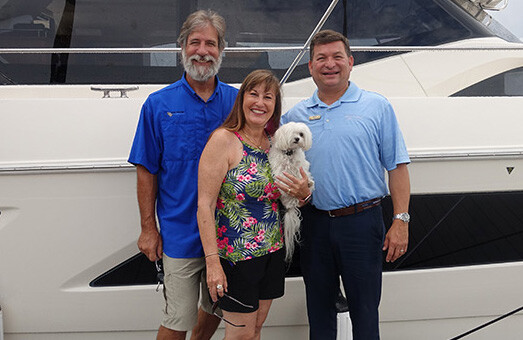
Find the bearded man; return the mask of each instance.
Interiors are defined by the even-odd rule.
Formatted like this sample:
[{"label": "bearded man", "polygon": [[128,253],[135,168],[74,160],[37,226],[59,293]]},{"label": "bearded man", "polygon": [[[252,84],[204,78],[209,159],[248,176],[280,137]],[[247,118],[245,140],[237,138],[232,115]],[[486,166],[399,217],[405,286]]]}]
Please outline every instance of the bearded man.
[{"label": "bearded man", "polygon": [[[165,308],[163,320],[159,329],[157,339],[185,339],[187,331],[192,330],[191,339],[210,339],[221,320],[213,315],[207,293],[205,263],[196,220],[197,204],[197,179],[199,159],[210,133],[224,121],[233,106],[238,90],[219,81],[217,74],[221,64],[223,50],[225,46],[225,20],[213,11],[197,11],[189,16],[182,26],[178,40],[182,50],[182,61],[185,71],[182,79],[150,95],[143,105],[129,160],[137,168],[137,192],[141,223],[141,233],[138,240],[138,248],[152,261],[163,259]],[[199,289],[204,297],[198,310]],[[156,215],[159,223],[157,228]]]}]

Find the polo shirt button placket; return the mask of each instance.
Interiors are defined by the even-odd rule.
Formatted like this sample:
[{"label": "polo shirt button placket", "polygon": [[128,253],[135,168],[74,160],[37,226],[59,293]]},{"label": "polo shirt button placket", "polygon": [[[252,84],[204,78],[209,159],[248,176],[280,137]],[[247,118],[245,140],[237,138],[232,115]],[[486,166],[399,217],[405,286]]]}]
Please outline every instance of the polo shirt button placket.
[{"label": "polo shirt button placket", "polygon": [[331,109],[329,108],[328,108],[325,114],[325,121],[324,126],[325,130],[330,130],[332,129],[332,125],[331,121],[329,117],[330,117],[330,113]]}]

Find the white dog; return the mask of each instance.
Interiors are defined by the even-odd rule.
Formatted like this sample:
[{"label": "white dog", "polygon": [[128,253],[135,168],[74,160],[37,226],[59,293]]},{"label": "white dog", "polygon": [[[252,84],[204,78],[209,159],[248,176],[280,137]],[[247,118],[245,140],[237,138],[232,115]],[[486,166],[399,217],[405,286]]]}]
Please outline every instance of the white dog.
[{"label": "white dog", "polygon": [[[314,190],[314,182],[309,171],[310,163],[306,160],[304,150],[308,150],[312,145],[312,136],[308,127],[303,123],[290,122],[279,127],[274,136],[273,141],[268,157],[271,168],[274,176],[280,176],[284,178],[283,171],[298,178],[301,178],[300,167],[304,170],[308,177],[310,190]],[[299,229],[301,220],[300,211],[298,210],[299,200],[285,192],[281,191],[281,201],[286,209],[283,220],[283,224],[286,244],[286,260],[290,262],[294,249],[294,242],[299,239]]]}]

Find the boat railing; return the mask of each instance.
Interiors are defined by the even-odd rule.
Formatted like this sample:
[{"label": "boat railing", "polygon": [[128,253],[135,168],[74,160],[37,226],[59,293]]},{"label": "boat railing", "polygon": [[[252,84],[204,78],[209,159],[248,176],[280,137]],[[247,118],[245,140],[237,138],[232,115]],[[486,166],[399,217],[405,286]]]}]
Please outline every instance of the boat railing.
[{"label": "boat railing", "polygon": [[[174,48],[0,48],[0,54],[53,54],[57,53],[76,54],[132,54],[155,53],[181,53],[181,48],[178,47]],[[356,52],[392,52],[441,51],[516,51],[523,50],[523,43],[513,43],[509,46],[505,45],[501,46],[426,46],[351,46],[351,51]],[[299,46],[276,46],[274,47],[226,47],[223,52],[240,53],[265,52],[280,52],[299,51],[303,48]]]}]

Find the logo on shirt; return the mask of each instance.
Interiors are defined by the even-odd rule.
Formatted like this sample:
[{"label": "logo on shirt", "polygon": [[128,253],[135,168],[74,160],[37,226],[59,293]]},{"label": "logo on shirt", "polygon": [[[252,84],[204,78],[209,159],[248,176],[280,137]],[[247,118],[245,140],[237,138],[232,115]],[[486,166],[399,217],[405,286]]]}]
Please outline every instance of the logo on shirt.
[{"label": "logo on shirt", "polygon": [[309,116],[309,121],[318,120],[321,118],[321,115],[316,115],[312,116]]},{"label": "logo on shirt", "polygon": [[170,117],[174,116],[172,115],[177,115],[184,114],[184,111],[170,111],[166,113],[168,114],[167,115]]}]

